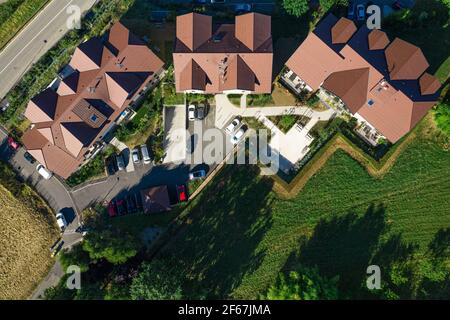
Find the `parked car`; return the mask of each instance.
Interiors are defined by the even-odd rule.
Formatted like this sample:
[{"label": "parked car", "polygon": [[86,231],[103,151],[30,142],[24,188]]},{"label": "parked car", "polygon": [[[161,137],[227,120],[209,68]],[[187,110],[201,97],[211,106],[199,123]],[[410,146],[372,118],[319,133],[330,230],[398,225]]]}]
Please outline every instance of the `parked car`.
[{"label": "parked car", "polygon": [[225,131],[230,134],[232,134],[236,128],[240,125],[241,121],[240,122],[239,118],[235,118],[226,128]]},{"label": "parked car", "polygon": [[140,153],[138,148],[134,148],[132,151],[132,157],[133,163],[138,164],[139,164],[141,159],[140,158]]},{"label": "parked car", "polygon": [[365,19],[365,6],[362,4],[358,4],[356,8],[357,10],[357,20],[359,20],[360,21]]},{"label": "parked car", "polygon": [[230,140],[232,144],[236,145],[241,139],[245,133],[246,131],[242,126],[232,137]]},{"label": "parked car", "polygon": [[56,216],[56,220],[58,225],[62,232],[64,232],[67,226],[68,225],[66,220],[62,212],[59,212]]},{"label": "parked car", "polygon": [[355,14],[355,5],[353,1],[350,1],[348,5],[348,11],[347,16],[349,19],[353,19]]},{"label": "parked car", "polygon": [[206,171],[204,170],[199,170],[197,171],[196,171],[189,173],[189,179],[191,180],[200,179],[206,177]]},{"label": "parked car", "polygon": [[197,108],[197,113],[196,118],[200,120],[203,120],[205,117],[205,106],[203,105],[199,105]]},{"label": "parked car", "polygon": [[36,161],[32,155],[28,152],[26,152],[24,153],[24,157],[30,164],[34,164]]},{"label": "parked car", "polygon": [[121,171],[125,170],[125,164],[124,159],[122,154],[117,154],[115,158],[116,158],[116,164],[119,171]]},{"label": "parked car", "polygon": [[140,192],[135,193],[134,195],[136,202],[136,206],[138,211],[142,211],[143,209],[143,205],[142,198]]},{"label": "parked car", "polygon": [[178,185],[177,188],[178,200],[181,202],[186,202],[187,200],[186,188],[185,185]]},{"label": "parked car", "polygon": [[42,164],[38,164],[36,168],[37,172],[46,180],[50,180],[52,178],[53,174],[45,168]]},{"label": "parked car", "polygon": [[114,217],[117,216],[118,213],[117,212],[116,202],[113,200],[108,204],[108,206],[107,210],[110,217]]},{"label": "parked car", "polygon": [[151,159],[149,153],[148,148],[146,144],[144,144],[140,146],[143,160],[144,164],[148,164],[151,163]]},{"label": "parked car", "polygon": [[189,105],[188,110],[188,117],[189,121],[194,121],[196,117],[195,118],[196,108],[194,105]]},{"label": "parked car", "polygon": [[115,158],[116,157],[109,157],[106,161],[106,167],[108,175],[114,175],[118,170],[117,164]]},{"label": "parked car", "polygon": [[127,208],[127,212],[130,214],[132,213],[136,213],[137,209],[136,208],[135,199],[133,195],[129,195],[126,199]]},{"label": "parked car", "polygon": [[253,9],[252,8],[251,4],[243,3],[239,3],[234,6],[234,11],[237,13],[244,13],[249,12]]},{"label": "parked car", "polygon": [[116,200],[116,204],[117,210],[118,215],[126,215],[127,213],[127,209],[125,200],[121,199],[117,199],[119,200]]},{"label": "parked car", "polygon": [[14,150],[18,150],[20,147],[20,146],[12,137],[8,137],[7,142],[9,147]]}]

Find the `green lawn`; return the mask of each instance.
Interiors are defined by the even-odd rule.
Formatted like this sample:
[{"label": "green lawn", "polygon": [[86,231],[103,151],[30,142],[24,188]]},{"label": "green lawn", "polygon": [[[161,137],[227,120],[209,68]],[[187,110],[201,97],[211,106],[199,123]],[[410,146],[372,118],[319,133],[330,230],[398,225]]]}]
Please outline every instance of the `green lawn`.
[{"label": "green lawn", "polygon": [[[2,22],[0,30],[0,50],[15,36],[17,32],[33,18],[48,2],[48,0],[25,0],[18,6],[16,5],[17,1],[11,1],[11,7],[16,9],[7,19]],[[4,6],[8,6],[8,2],[2,5]],[[1,6],[0,9],[4,9]]]},{"label": "green lawn", "polygon": [[[208,188],[191,204],[188,215],[192,221],[172,242],[163,254],[173,254],[179,262],[179,268],[187,277],[184,290],[190,298],[201,292],[205,292],[209,298],[258,298],[275,279],[278,272],[289,268],[297,263],[305,265],[318,265],[321,272],[329,276],[341,275],[341,288],[350,290],[360,283],[366,268],[373,259],[375,248],[389,238],[398,250],[405,243],[415,243],[418,247],[416,255],[421,256],[427,246],[440,229],[450,227],[450,179],[450,156],[438,143],[423,139],[418,140],[406,149],[388,174],[381,180],[374,179],[354,160],[342,151],[336,152],[322,170],[309,181],[301,193],[293,200],[281,200],[271,190],[271,180],[259,177],[254,167],[240,166],[228,166],[216,177]],[[394,246],[389,246],[381,256],[398,257],[392,252]],[[399,239],[390,237],[401,233]]]}]

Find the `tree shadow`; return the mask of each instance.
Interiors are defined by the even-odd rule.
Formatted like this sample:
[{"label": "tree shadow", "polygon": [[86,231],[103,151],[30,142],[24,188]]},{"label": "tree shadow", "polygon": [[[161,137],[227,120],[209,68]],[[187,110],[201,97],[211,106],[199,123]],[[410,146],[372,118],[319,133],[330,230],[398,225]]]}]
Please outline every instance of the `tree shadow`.
[{"label": "tree shadow", "polygon": [[178,260],[179,272],[185,274],[184,291],[187,298],[227,298],[240,283],[246,274],[255,270],[261,263],[265,255],[264,251],[257,251],[258,245],[272,224],[271,208],[272,197],[270,193],[272,188],[272,183],[258,176],[257,168],[249,166],[237,166],[227,166],[199,197],[191,209],[186,228],[181,232],[165,250],[164,255],[169,255]]},{"label": "tree shadow", "polygon": [[335,216],[328,220],[322,219],[316,226],[312,235],[308,240],[304,239],[301,240],[299,252],[291,256],[287,263],[286,267],[298,264],[312,267],[317,266],[321,274],[330,278],[339,276],[339,291],[346,295],[359,290],[362,280],[365,276],[372,254],[380,240],[382,234],[386,231],[385,214],[385,208],[382,206],[377,206],[371,205],[367,210],[364,215],[360,216],[353,212],[351,212],[343,216]]}]

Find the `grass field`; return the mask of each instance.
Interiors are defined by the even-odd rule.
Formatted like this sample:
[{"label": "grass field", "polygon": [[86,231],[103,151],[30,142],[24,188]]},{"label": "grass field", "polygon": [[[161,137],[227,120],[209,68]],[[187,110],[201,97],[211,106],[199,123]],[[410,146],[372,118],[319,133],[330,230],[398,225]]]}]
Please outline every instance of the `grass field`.
[{"label": "grass field", "polygon": [[[297,263],[305,265],[318,265],[321,272],[329,276],[339,275],[344,288],[350,290],[365,273],[365,269],[374,258],[376,248],[385,248],[382,244],[389,239],[399,245],[409,243],[417,244],[417,258],[422,255],[439,230],[450,227],[450,179],[450,157],[441,144],[424,137],[425,132],[420,132],[419,137],[402,153],[390,172],[381,179],[373,179],[362,166],[343,151],[336,152],[321,170],[306,185],[302,192],[291,200],[281,200],[272,191],[272,180],[258,176],[256,168],[244,166],[227,166],[204,192],[193,202],[187,215],[191,222],[162,253],[176,256],[180,269],[188,278],[184,289],[189,297],[199,292],[206,292],[208,297],[258,298],[274,280],[279,271],[288,269]],[[387,249],[386,255],[393,254]]]},{"label": "grass field", "polygon": [[34,17],[46,4],[50,0],[24,0],[17,8],[0,26],[0,50],[16,35],[18,31]]},{"label": "grass field", "polygon": [[55,220],[51,211],[47,206],[31,188],[16,181],[11,172],[4,164],[0,163],[0,249],[0,299],[24,299],[28,298],[36,286],[47,273],[54,262],[50,255],[49,249],[58,237]]}]

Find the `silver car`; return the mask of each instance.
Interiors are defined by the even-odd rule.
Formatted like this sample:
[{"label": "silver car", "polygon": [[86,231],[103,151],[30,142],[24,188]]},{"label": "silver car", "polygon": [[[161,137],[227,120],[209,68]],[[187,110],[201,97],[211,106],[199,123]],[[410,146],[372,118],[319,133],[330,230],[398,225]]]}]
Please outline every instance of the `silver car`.
[{"label": "silver car", "polygon": [[136,148],[132,150],[132,157],[133,163],[138,164],[139,164],[141,160],[140,157],[140,153],[138,148]]}]

